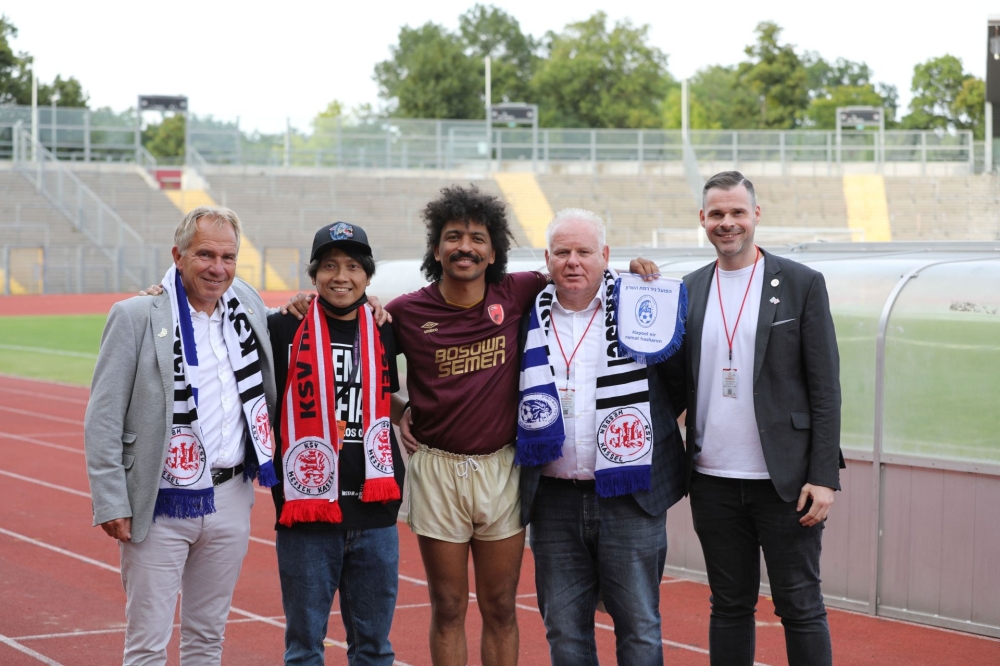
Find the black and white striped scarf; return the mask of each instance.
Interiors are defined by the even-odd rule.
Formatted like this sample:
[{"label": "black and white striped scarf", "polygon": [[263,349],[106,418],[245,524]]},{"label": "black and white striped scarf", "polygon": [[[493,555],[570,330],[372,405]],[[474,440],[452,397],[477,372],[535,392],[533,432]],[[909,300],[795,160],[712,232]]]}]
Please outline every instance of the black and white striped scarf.
[{"label": "black and white striped scarf", "polygon": [[[171,301],[173,340],[174,401],[170,443],[161,478],[153,517],[193,518],[215,512],[213,483],[198,417],[199,380],[198,357],[187,296],[180,275],[172,265],[161,282]],[[272,462],[273,440],[264,390],[259,351],[259,342],[250,325],[248,317],[232,286],[224,293],[223,335],[241,399],[251,446],[245,445],[244,479],[258,478],[260,486],[269,487],[278,483]]]},{"label": "black and white striped scarf", "polygon": [[[620,355],[616,328],[615,273],[609,268],[604,273],[603,288],[605,354],[598,359],[596,386],[596,416],[597,452],[595,470],[596,492],[603,497],[619,496],[651,488],[651,467],[653,440],[646,366]],[[522,358],[516,464],[538,466],[561,458],[565,436],[560,403],[555,384],[547,340],[556,288],[552,283],[540,293],[530,314],[529,331]]]}]

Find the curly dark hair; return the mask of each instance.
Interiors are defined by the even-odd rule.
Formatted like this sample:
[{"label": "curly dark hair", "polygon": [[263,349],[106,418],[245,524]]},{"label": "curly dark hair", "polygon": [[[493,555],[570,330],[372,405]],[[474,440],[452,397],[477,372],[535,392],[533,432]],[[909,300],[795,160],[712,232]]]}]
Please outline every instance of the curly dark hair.
[{"label": "curly dark hair", "polygon": [[440,197],[428,203],[422,213],[427,229],[427,248],[421,268],[425,277],[432,282],[440,281],[443,274],[442,264],[434,257],[434,251],[439,244],[444,226],[452,221],[477,222],[487,227],[495,257],[495,262],[487,267],[485,277],[487,283],[497,284],[501,282],[506,273],[507,259],[513,237],[506,214],[506,205],[499,197],[484,193],[473,184],[466,188],[458,185],[442,188]]}]

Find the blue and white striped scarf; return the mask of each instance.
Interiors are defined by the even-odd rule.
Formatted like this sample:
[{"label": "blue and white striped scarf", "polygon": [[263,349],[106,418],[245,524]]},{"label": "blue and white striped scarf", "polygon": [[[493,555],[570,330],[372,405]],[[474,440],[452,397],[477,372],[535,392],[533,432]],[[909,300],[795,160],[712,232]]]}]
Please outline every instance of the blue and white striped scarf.
[{"label": "blue and white striped scarf", "polygon": [[[614,296],[617,275],[608,268],[604,273],[603,300],[605,311],[603,338],[614,343],[606,345],[607,353],[598,360],[596,387],[596,428],[597,440],[595,470],[596,493],[602,497],[618,496],[651,489],[651,464],[653,449],[653,436],[646,367],[620,354],[616,330],[616,304]],[[540,293],[530,314],[529,328],[521,365],[517,445],[515,462],[520,465],[540,466],[561,458],[565,434],[560,403],[549,353],[547,338],[556,286],[550,284]]]}]

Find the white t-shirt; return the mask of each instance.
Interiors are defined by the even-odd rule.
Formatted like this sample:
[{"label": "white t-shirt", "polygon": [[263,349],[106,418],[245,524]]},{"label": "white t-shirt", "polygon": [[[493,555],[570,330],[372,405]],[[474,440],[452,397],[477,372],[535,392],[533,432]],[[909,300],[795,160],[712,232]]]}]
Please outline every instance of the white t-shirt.
[{"label": "white t-shirt", "polygon": [[[732,365],[729,361],[729,348],[719,302],[719,290],[714,276],[710,287],[702,335],[697,399],[698,407],[696,425],[700,450],[694,459],[694,469],[703,474],[731,478],[770,479],[762,451],[753,400],[753,373],[756,331],[764,276],[764,256],[755,265],[734,271],[718,271],[728,332],[733,338]],[[736,397],[723,396],[723,369],[731,367],[736,369]],[[746,293],[746,300],[740,316],[740,308]]]}]

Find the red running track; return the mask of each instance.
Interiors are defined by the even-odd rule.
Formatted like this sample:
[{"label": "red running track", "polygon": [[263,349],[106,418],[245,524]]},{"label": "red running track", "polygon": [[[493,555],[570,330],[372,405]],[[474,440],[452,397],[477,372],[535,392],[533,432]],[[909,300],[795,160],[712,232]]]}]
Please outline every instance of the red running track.
[{"label": "red running track", "polygon": [[[118,576],[118,547],[98,528],[90,528],[91,514],[83,451],[82,425],[88,393],[86,389],[0,375],[0,477],[5,505],[0,517],[0,662],[6,666],[120,664],[123,641],[124,596]],[[837,664],[906,665],[961,664],[971,666],[1000,664],[1000,641],[831,609],[830,621]],[[273,544],[273,511],[268,492],[259,491],[252,517],[252,541],[233,600],[223,662],[243,666],[280,664],[283,650],[283,620]],[[667,578],[662,585],[661,607],[666,664],[707,665],[708,588],[703,584]],[[427,645],[428,595],[416,542],[406,525],[400,525],[400,589],[391,636],[399,664],[429,665]],[[520,664],[548,664],[544,631],[534,596],[533,565],[529,550],[525,557],[519,589]],[[769,600],[761,597],[758,618],[757,659],[760,664],[786,664],[782,631]],[[330,621],[327,664],[346,664],[343,626],[336,611]],[[614,664],[614,636],[609,615],[597,614],[598,645],[602,663]],[[479,617],[473,598],[467,622],[470,663],[479,663]],[[178,664],[178,636],[175,630],[168,664]]]}]

